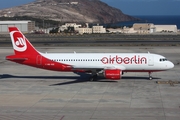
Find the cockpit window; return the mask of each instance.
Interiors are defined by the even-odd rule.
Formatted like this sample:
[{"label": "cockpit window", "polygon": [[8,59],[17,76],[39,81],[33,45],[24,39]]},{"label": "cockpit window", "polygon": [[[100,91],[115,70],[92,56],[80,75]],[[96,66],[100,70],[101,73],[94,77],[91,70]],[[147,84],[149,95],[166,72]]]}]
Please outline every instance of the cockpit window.
[{"label": "cockpit window", "polygon": [[161,57],[160,62],[167,61],[169,61],[165,58],[162,58]]}]

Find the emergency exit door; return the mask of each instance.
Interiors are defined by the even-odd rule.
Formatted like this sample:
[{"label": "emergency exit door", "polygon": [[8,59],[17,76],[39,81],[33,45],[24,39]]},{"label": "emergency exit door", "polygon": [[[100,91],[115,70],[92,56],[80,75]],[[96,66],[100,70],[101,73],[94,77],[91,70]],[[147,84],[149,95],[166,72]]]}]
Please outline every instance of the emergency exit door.
[{"label": "emergency exit door", "polygon": [[38,65],[42,65],[42,56],[40,55],[38,55],[36,59],[37,66]]}]

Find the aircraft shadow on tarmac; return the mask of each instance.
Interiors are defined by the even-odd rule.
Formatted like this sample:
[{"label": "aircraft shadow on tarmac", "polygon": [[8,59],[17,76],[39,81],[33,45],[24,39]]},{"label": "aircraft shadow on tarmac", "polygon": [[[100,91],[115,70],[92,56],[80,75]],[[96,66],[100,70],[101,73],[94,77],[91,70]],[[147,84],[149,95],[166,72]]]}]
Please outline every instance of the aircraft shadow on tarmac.
[{"label": "aircraft shadow on tarmac", "polygon": [[0,74],[1,79],[12,78],[21,78],[34,79],[76,79],[79,77],[77,76],[78,77],[74,76],[19,76],[8,74],[2,74],[1,76]]},{"label": "aircraft shadow on tarmac", "polygon": [[[90,75],[78,76],[18,76],[7,74],[2,74],[4,75],[0,75],[0,79],[15,78],[34,79],[42,79],[46,80],[50,79],[57,80],[61,80],[66,79],[67,81],[68,82],[64,82],[50,85],[48,86],[57,86],[64,85],[73,84],[86,82],[90,82],[89,79]],[[132,76],[128,77],[124,76],[121,78],[124,80],[149,80],[148,77],[142,77]],[[108,80],[102,77],[97,77],[99,78],[95,81],[90,81],[93,82],[110,82],[115,83],[119,81]],[[152,78],[155,79],[161,79],[159,78]],[[69,80],[73,80],[74,81],[69,81]]]}]

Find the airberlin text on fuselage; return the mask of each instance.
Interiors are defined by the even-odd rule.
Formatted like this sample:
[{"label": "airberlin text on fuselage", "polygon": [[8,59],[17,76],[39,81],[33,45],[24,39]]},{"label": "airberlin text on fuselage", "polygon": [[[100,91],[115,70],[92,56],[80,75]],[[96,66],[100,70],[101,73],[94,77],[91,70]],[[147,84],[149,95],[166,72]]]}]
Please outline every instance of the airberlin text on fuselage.
[{"label": "airberlin text on fuselage", "polygon": [[120,57],[117,55],[115,56],[111,56],[111,55],[108,57],[103,57],[101,60],[103,64],[147,64],[147,58],[146,57],[142,57],[138,55],[139,56],[134,55],[136,56],[130,57],[123,57],[125,58]]}]

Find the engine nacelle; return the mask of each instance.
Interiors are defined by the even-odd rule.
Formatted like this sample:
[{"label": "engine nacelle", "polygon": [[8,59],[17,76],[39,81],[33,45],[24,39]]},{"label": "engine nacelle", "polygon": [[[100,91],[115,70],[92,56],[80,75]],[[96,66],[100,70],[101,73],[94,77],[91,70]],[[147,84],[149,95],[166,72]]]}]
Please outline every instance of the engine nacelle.
[{"label": "engine nacelle", "polygon": [[106,79],[116,80],[120,80],[122,75],[122,71],[118,69],[107,69],[105,70],[104,71],[104,75]]}]

